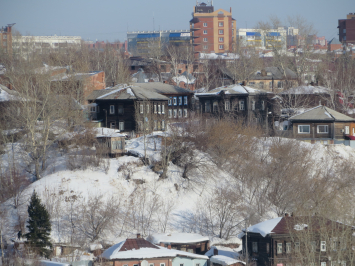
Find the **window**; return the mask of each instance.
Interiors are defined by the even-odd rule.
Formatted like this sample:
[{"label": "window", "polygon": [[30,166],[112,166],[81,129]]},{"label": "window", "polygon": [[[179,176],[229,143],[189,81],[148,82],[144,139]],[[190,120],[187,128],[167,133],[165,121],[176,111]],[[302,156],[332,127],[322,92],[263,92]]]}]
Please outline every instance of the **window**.
[{"label": "window", "polygon": [[219,30],[219,34],[224,34],[224,30],[222,29],[223,30]]},{"label": "window", "polygon": [[175,109],[173,110],[174,116],[175,119],[177,116],[177,110]]},{"label": "window", "polygon": [[224,45],[219,45],[219,49],[222,50],[224,49]]},{"label": "window", "polygon": [[219,42],[223,42],[224,41],[224,37],[220,37],[219,40]]},{"label": "window", "polygon": [[149,263],[149,266],[154,266],[154,263]]},{"label": "window", "polygon": [[317,128],[317,133],[321,134],[325,134],[328,133],[328,125],[318,125]]},{"label": "window", "polygon": [[326,241],[321,241],[320,246],[320,250],[322,251],[326,251]]},{"label": "window", "polygon": [[157,113],[157,106],[158,105],[154,104],[154,113]]},{"label": "window", "polygon": [[[123,105],[119,105],[118,108],[118,114],[123,114],[124,112],[124,110]],[[148,110],[149,110],[149,109],[148,108]]]},{"label": "window", "polygon": [[164,104],[160,107],[162,108],[161,113],[164,114],[165,114],[165,105]]},{"label": "window", "polygon": [[239,101],[239,108],[240,110],[244,110],[245,109],[244,102],[245,101]]},{"label": "window", "polygon": [[203,49],[207,50],[205,49],[208,49],[208,47],[209,46],[205,45],[204,44]]},{"label": "window", "polygon": [[219,22],[218,26],[219,24],[219,27],[223,27],[223,22]]},{"label": "window", "polygon": [[162,130],[165,130],[165,121],[163,119],[161,123],[162,127]]},{"label": "window", "polygon": [[200,263],[196,263],[195,266],[200,266]]},{"label": "window", "polygon": [[266,243],[266,252],[269,253],[270,252],[270,248],[269,243]]},{"label": "window", "polygon": [[207,27],[207,23],[205,23],[207,22],[203,23],[203,27]]},{"label": "window", "polygon": [[171,106],[172,104],[172,97],[170,97],[168,101],[168,105]]},{"label": "window", "polygon": [[183,110],[184,114],[184,117],[187,117],[188,111],[187,113],[187,109],[185,109]]},{"label": "window", "polygon": [[140,104],[140,113],[143,114],[143,104]]},{"label": "window", "polygon": [[[346,33],[346,29],[343,29],[343,33],[345,34]],[[5,36],[6,36],[6,35],[5,34]]]},{"label": "window", "polygon": [[120,131],[124,131],[124,122],[119,122],[119,129]]},{"label": "window", "polygon": [[256,242],[252,242],[252,252],[257,253],[258,251],[258,243]]},{"label": "window", "polygon": [[91,106],[90,111],[91,112],[96,112],[96,106]]},{"label": "window", "polygon": [[286,245],[286,253],[291,253],[291,242],[287,242]]},{"label": "window", "polygon": [[230,109],[230,101],[225,101],[225,111],[229,111]]},{"label": "window", "polygon": [[165,266],[165,263],[160,263],[160,266]]},{"label": "window", "polygon": [[205,30],[204,29],[203,34],[207,34],[207,30]]},{"label": "window", "polygon": [[295,252],[300,252],[300,243],[299,242],[295,242]]},{"label": "window", "polygon": [[178,112],[178,117],[181,118],[182,116],[182,109],[179,109]]},{"label": "window", "polygon": [[337,238],[332,238],[331,241],[332,248],[335,252],[337,250],[337,246],[338,240]]},{"label": "window", "polygon": [[158,105],[158,114],[161,114],[161,105]]},{"label": "window", "polygon": [[173,100],[173,105],[176,106],[177,104],[177,97],[174,97]]},{"label": "window", "polygon": [[182,105],[182,96],[180,96],[179,99],[179,105]]},{"label": "window", "polygon": [[184,105],[187,105],[188,103],[188,96],[184,96]]},{"label": "window", "polygon": [[321,262],[321,266],[326,266],[328,264],[325,262]]},{"label": "window", "polygon": [[311,251],[314,252],[316,251],[316,241],[311,241]]},{"label": "window", "polygon": [[345,133],[347,136],[350,132],[349,126],[345,126]]},{"label": "window", "polygon": [[213,103],[213,112],[217,112],[218,110],[218,103],[219,102],[215,101]]},{"label": "window", "polygon": [[184,266],[184,264],[182,263],[180,263],[179,266]]},{"label": "window", "polygon": [[188,249],[187,252],[192,253],[193,253],[193,249]]},{"label": "window", "polygon": [[211,112],[211,106],[210,101],[206,101],[205,104],[205,112],[207,113]]},{"label": "window", "polygon": [[115,112],[114,105],[110,105],[110,114],[114,114]]},{"label": "window", "polygon": [[207,38],[203,38],[203,42],[207,42]]},{"label": "window", "polygon": [[277,254],[282,254],[282,243],[277,243]]},{"label": "window", "polygon": [[116,123],[114,122],[110,122],[110,128],[114,129],[116,127]]},{"label": "window", "polygon": [[255,101],[253,99],[252,104],[252,110],[255,110]]},{"label": "window", "polygon": [[264,101],[260,102],[262,103],[262,110],[265,110],[265,102]]},{"label": "window", "polygon": [[171,118],[172,118],[172,110],[170,108],[168,111],[168,117]]},{"label": "window", "polygon": [[300,133],[309,134],[310,132],[310,125],[298,125],[298,133]]},{"label": "window", "polygon": [[158,121],[154,120],[154,126],[153,130],[157,130],[157,122]]}]

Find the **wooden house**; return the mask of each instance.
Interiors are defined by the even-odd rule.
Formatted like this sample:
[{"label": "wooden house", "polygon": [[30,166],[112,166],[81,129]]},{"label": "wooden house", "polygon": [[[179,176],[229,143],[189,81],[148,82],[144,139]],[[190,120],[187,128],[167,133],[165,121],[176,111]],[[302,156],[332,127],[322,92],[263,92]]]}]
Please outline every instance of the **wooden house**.
[{"label": "wooden house", "polygon": [[234,85],[219,87],[210,91],[201,93],[195,93],[195,96],[198,97],[200,104],[199,111],[206,116],[231,116],[251,124],[256,124],[265,125],[267,121],[269,113],[272,111],[272,107],[270,99],[273,95],[272,93],[262,90],[256,89],[250,87],[237,84]]},{"label": "wooden house", "polygon": [[248,257],[251,265],[262,266],[296,266],[307,265],[336,266],[340,265],[344,266],[353,264],[353,252],[351,243],[353,243],[353,228],[337,222],[318,216],[302,216],[296,217],[285,215],[285,217],[280,217],[262,222],[249,227],[239,235],[243,242],[243,253],[245,257]]},{"label": "wooden house", "polygon": [[106,128],[97,128],[95,129],[97,133],[96,135],[97,143],[96,150],[101,149],[101,152],[110,156],[115,156],[119,154],[123,154],[125,151],[125,143],[126,135],[122,134],[117,130]]},{"label": "wooden house", "polygon": [[[112,266],[166,266],[207,266],[208,257],[206,256],[194,254],[187,252],[166,248],[155,245],[142,238],[138,237],[134,239],[127,239],[105,250],[101,256],[101,258],[111,263]],[[105,265],[110,265],[106,263]]]},{"label": "wooden house", "polygon": [[209,238],[195,233],[156,233],[151,235],[146,239],[154,244],[159,245],[165,247],[171,246],[172,250],[173,249],[204,255],[209,248]]},{"label": "wooden house", "polygon": [[323,106],[318,106],[300,114],[288,118],[292,125],[291,129],[293,133],[293,137],[296,138],[314,143],[317,141],[323,141],[324,143],[333,144],[335,140],[344,140],[347,136],[351,135],[355,136],[355,129],[354,125],[355,119],[340,113],[327,107]]}]

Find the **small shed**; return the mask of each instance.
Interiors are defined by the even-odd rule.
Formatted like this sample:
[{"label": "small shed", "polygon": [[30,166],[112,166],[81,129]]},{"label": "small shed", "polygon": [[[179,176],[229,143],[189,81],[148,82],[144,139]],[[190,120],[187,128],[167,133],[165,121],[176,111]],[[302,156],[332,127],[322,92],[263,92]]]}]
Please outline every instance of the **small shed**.
[{"label": "small shed", "polygon": [[114,156],[125,153],[125,143],[126,135],[122,134],[119,130],[107,128],[95,128],[96,132],[97,146],[96,145],[97,152],[100,148],[104,153],[106,153],[111,156]]}]

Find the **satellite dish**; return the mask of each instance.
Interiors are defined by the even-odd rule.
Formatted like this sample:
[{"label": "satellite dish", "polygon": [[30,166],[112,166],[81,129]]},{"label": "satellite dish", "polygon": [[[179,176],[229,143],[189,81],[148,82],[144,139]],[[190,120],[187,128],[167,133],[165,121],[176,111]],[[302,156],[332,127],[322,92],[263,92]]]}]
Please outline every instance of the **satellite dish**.
[{"label": "satellite dish", "polygon": [[148,266],[149,265],[147,260],[143,260],[141,263],[141,266]]}]

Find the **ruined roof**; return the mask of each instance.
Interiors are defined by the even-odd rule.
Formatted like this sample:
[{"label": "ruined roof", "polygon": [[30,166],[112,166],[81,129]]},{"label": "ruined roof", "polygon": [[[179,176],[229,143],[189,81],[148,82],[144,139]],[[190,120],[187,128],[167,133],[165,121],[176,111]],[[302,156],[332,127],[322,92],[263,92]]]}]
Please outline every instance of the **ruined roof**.
[{"label": "ruined roof", "polygon": [[355,119],[351,117],[345,115],[341,113],[327,107],[321,105],[314,108],[312,108],[308,110],[301,114],[300,114],[290,117],[289,121],[306,121],[323,120],[332,122],[335,121],[341,121],[350,122],[355,121]]}]

